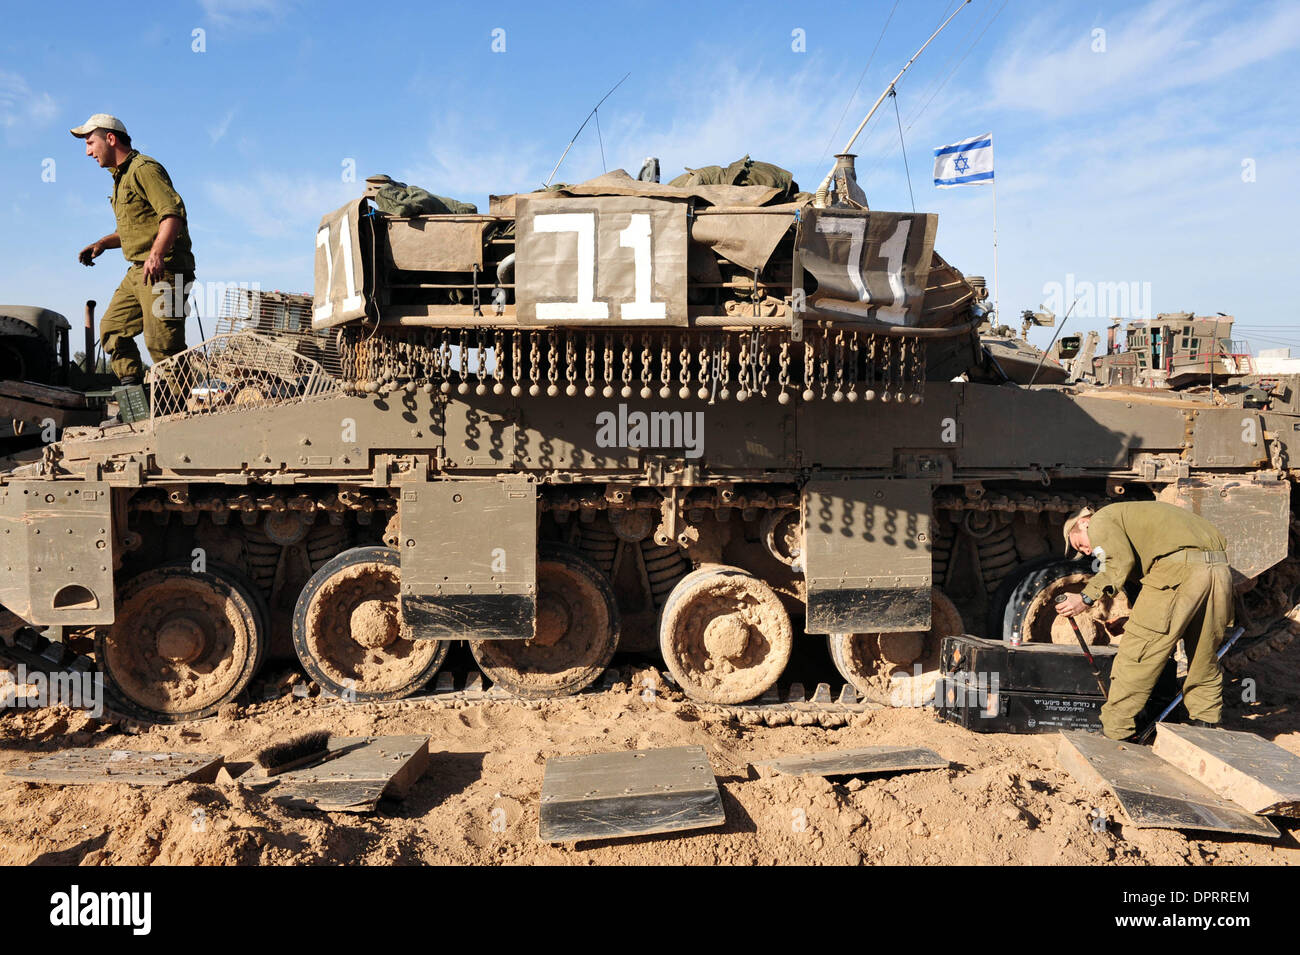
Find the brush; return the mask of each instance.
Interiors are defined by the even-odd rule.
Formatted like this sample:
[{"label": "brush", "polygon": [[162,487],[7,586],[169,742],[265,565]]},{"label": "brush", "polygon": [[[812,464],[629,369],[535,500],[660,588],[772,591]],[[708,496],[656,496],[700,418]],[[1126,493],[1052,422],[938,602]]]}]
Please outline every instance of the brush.
[{"label": "brush", "polygon": [[272,744],[260,750],[255,754],[254,759],[262,774],[266,776],[274,776],[327,756],[327,745],[331,734],[323,729],[304,733],[286,740]]}]

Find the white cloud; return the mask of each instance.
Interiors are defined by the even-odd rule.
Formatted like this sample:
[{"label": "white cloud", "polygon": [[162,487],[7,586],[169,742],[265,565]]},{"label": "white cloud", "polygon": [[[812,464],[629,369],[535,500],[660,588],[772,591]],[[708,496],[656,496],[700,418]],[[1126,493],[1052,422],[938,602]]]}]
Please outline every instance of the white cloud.
[{"label": "white cloud", "polygon": [[[814,61],[791,74],[739,62],[724,62],[712,54],[695,66],[685,65],[663,81],[654,96],[655,114],[632,110],[612,99],[587,126],[555,175],[555,182],[580,182],[602,174],[601,142],[607,169],[624,168],[634,176],[647,156],[658,156],[664,182],[680,174],[687,167],[730,163],[744,154],[794,170],[802,188],[813,189],[831,162],[820,163],[827,134],[843,109],[844,76],[819,67]],[[546,141],[525,140],[509,128],[483,129],[483,114],[466,117],[441,112],[434,118],[425,156],[404,168],[381,170],[437,193],[477,202],[489,192],[498,194],[538,189],[550,174],[585,113],[579,109],[571,122]]]},{"label": "white cloud", "polygon": [[217,124],[208,129],[211,144],[215,145],[218,142],[226,135],[232,122],[237,110],[232,108],[225,115]]},{"label": "white cloud", "polygon": [[6,129],[28,124],[39,126],[50,122],[57,114],[57,102],[47,93],[33,91],[23,77],[0,69],[0,126]]},{"label": "white cloud", "polygon": [[235,181],[209,181],[203,186],[207,197],[233,221],[240,223],[253,235],[260,238],[284,238],[309,244],[322,215],[361,195],[362,187],[357,183],[346,183],[303,174],[284,172],[259,172]]},{"label": "white cloud", "polygon": [[1075,28],[1042,18],[1018,32],[1019,45],[1000,54],[990,77],[994,106],[1058,114],[1113,108],[1119,103],[1150,102],[1157,94],[1206,83],[1300,46],[1300,7],[1288,2],[1248,12],[1238,6],[1156,0],[1124,16],[1098,20],[1094,28],[1105,30],[1105,52],[1093,52],[1092,28]]},{"label": "white cloud", "polygon": [[424,152],[415,161],[392,168],[357,169],[358,179],[381,173],[427,189],[433,193],[463,200],[480,202],[487,193],[504,194],[513,191],[527,191],[539,187],[555,160],[546,161],[546,145],[504,131],[484,130],[477,117],[470,121],[459,114],[444,113],[436,118]]},{"label": "white cloud", "polygon": [[199,5],[208,21],[219,26],[231,26],[245,28],[258,28],[275,24],[284,19],[296,7],[296,0],[199,0]]}]

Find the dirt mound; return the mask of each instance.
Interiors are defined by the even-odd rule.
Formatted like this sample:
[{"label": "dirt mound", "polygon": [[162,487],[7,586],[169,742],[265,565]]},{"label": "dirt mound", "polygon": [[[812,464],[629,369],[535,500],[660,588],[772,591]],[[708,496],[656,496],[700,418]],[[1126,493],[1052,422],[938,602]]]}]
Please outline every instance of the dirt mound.
[{"label": "dirt mound", "polygon": [[[341,863],[778,864],[1300,864],[1297,823],[1285,822],[1279,841],[1221,838],[1126,826],[1115,799],[1088,795],[1057,765],[1055,736],[976,735],[940,721],[930,709],[879,710],[854,716],[845,728],[745,726],[721,712],[695,706],[642,673],[610,691],[542,703],[412,701],[366,705],[288,698],[247,707],[230,706],[208,721],[136,732],[61,709],[0,711],[0,772],[71,745],[219,753],[239,773],[261,746],[318,727],[339,735],[428,733],[431,767],[403,802],[384,802],[374,815],[331,814],[281,807],[237,784],[135,789],[118,786],[39,786],[0,778],[0,864],[337,864]],[[537,842],[538,805],[545,759],[558,755],[682,745],[703,745],[722,788],[728,823],[717,830],[564,846]],[[1228,689],[1230,727],[1253,730],[1300,754],[1300,646],[1259,663]],[[946,770],[847,780],[758,775],[750,763],[775,756],[873,744],[927,745],[951,762]],[[1094,829],[1098,813],[1110,824]]]}]

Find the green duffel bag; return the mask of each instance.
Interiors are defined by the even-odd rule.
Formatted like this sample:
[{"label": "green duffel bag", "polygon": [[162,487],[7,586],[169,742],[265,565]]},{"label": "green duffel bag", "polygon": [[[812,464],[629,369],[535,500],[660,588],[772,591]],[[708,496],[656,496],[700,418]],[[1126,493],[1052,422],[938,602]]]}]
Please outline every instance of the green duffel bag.
[{"label": "green duffel bag", "polygon": [[472,214],[478,211],[475,205],[449,198],[435,195],[419,187],[393,183],[378,190],[373,199],[379,211],[387,215],[398,217],[408,217],[422,215]]}]

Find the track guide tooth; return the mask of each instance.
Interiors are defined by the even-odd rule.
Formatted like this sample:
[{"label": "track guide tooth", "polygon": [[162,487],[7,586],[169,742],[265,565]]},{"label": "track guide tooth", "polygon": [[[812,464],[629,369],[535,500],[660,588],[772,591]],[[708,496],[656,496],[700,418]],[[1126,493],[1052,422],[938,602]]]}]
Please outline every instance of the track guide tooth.
[{"label": "track guide tooth", "polygon": [[39,652],[41,657],[57,668],[62,666],[65,656],[66,647],[62,643],[51,641]]},{"label": "track guide tooth", "polygon": [[433,692],[437,694],[451,693],[455,691],[454,680],[454,674],[448,671],[442,671],[437,676]]},{"label": "track guide tooth", "polygon": [[858,694],[852,684],[846,682],[841,688],[837,702],[841,705],[852,705],[859,702]]},{"label": "track guide tooth", "polygon": [[833,701],[829,684],[825,683],[819,683],[816,687],[810,702],[815,703],[832,703]]},{"label": "track guide tooth", "polygon": [[806,694],[805,689],[802,683],[797,682],[790,684],[786,697],[786,703],[803,703],[806,699]]},{"label": "track guide tooth", "polygon": [[7,662],[24,666],[29,673],[42,673],[48,676],[56,673],[91,674],[96,673],[98,668],[92,658],[75,652],[62,642],[52,641],[30,630],[23,630],[14,634],[13,645],[9,648],[0,643],[0,656]]},{"label": "track guide tooth", "polygon": [[25,650],[32,652],[39,653],[43,646],[45,638],[31,631],[20,631],[15,637],[14,642],[16,646]]}]

